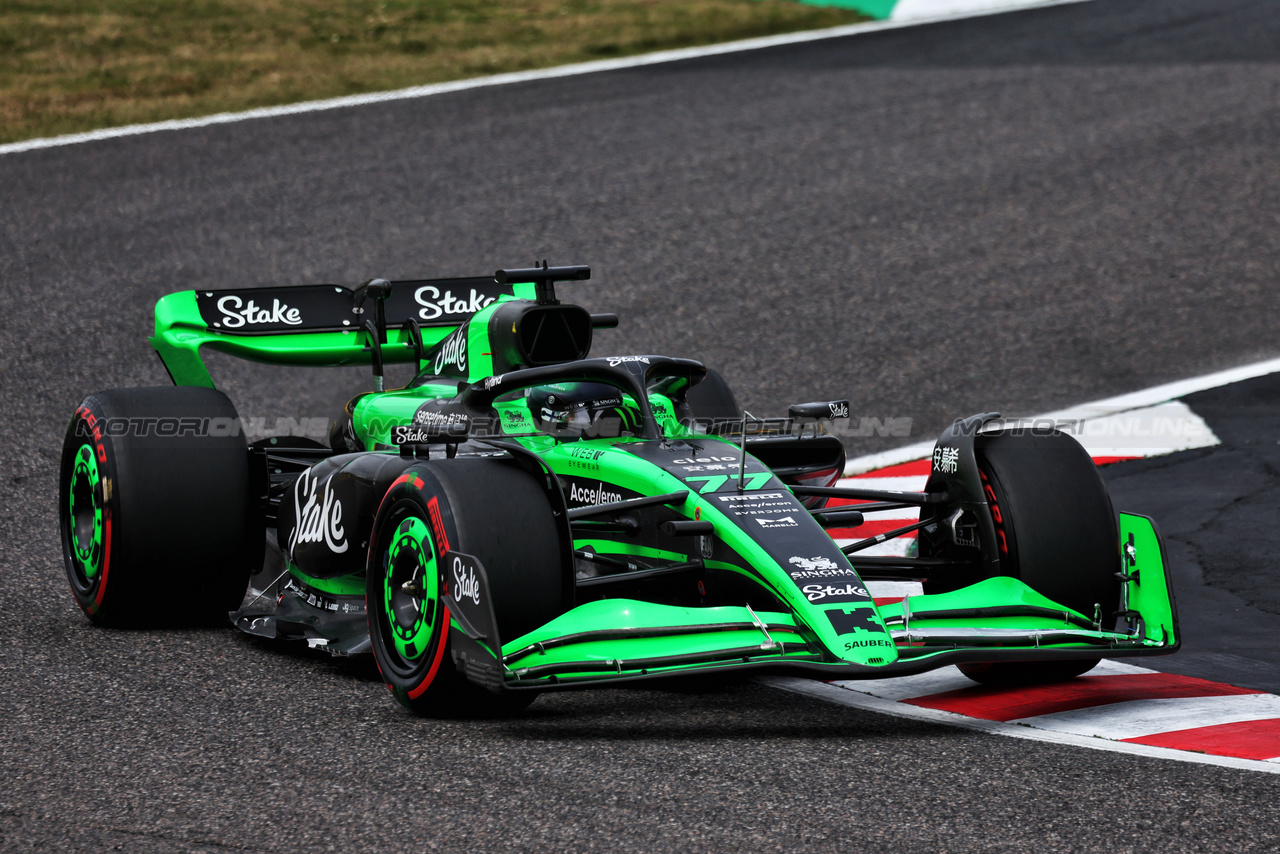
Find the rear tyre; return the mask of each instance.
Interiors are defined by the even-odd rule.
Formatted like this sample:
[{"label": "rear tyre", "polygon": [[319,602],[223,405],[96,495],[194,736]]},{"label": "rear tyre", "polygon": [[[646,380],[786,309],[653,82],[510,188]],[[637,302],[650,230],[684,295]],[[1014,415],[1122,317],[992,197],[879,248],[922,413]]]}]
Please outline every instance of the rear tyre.
[{"label": "rear tyre", "polygon": [[121,627],[210,625],[225,622],[229,611],[240,605],[250,573],[261,567],[265,545],[264,523],[251,482],[249,454],[235,409],[223,393],[202,387],[158,387],[107,391],[88,396],[74,413],[63,443],[60,479],[60,528],[66,571],[76,602],[94,624]]},{"label": "rear tyre", "polygon": [[535,479],[511,461],[459,459],[415,464],[390,487],[379,508],[370,545],[366,595],[371,643],[382,677],[397,701],[416,714],[440,717],[502,716],[521,711],[537,697],[533,692],[492,693],[466,680],[454,667],[449,651],[449,614],[440,597],[446,590],[443,555],[451,549],[476,556],[486,570],[500,637],[508,642],[551,620],[569,607],[568,559],[549,500]]},{"label": "rear tyre", "polygon": [[[976,446],[978,465],[995,526],[1002,573],[1019,579],[1037,592],[1092,619],[1097,611],[1105,628],[1112,627],[1120,596],[1120,583],[1114,574],[1120,570],[1118,522],[1108,493],[1089,454],[1072,437],[1056,432],[1048,434],[991,433],[978,435]],[[1091,670],[1100,659],[985,663],[960,665],[961,672],[982,684],[1027,684],[1065,680]]]}]

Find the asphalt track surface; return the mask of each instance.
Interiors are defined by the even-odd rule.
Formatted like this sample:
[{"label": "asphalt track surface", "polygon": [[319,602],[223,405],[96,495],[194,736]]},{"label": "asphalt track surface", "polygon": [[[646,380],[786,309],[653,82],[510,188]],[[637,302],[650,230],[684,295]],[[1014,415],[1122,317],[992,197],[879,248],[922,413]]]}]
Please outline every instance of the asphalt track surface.
[{"label": "asphalt track surface", "polygon": [[[536,259],[593,264],[597,281],[564,294],[625,319],[598,349],[698,356],[721,368],[756,414],[776,414],[795,400],[848,395],[858,415],[913,417],[913,438],[850,439],[853,452],[921,440],[957,414],[992,408],[1031,414],[1280,354],[1272,317],[1280,232],[1280,173],[1273,165],[1280,120],[1280,23],[1267,0],[1102,0],[1098,2],[600,75],[0,157],[0,450],[7,497],[0,527],[0,848],[159,851],[461,850],[1236,851],[1275,849],[1280,781],[1268,775],[1003,739],[823,704],[749,683],[545,696],[519,721],[458,722],[410,719],[386,696],[369,667],[300,651],[282,652],[226,631],[118,632],[91,629],[65,590],[55,530],[56,459],[66,418],[87,391],[165,381],[145,342],[155,298],[177,288],[476,273]],[[1264,382],[1240,418],[1228,391],[1204,393],[1239,429],[1222,449],[1117,467],[1107,474],[1122,506],[1162,518],[1182,574],[1204,584],[1182,600],[1183,621],[1204,600],[1232,621],[1233,596],[1268,621],[1280,608],[1261,542],[1272,549],[1277,416]],[[326,416],[365,382],[357,372],[285,372],[218,362],[215,373],[246,415]],[[1236,647],[1210,624],[1196,667],[1227,661],[1265,681],[1267,644],[1239,618]]]}]

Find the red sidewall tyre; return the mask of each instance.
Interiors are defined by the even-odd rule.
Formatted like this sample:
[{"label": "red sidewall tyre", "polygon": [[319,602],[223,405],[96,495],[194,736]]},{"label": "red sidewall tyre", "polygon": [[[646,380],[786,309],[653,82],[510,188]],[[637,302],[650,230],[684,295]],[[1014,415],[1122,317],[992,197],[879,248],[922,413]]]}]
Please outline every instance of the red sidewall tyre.
[{"label": "red sidewall tyre", "polygon": [[78,606],[96,624],[124,627],[206,625],[226,622],[228,612],[239,605],[250,573],[261,567],[265,543],[263,514],[251,482],[249,454],[235,409],[222,392],[193,386],[111,390],[88,396],[76,410],[66,432],[60,466],[59,523],[67,576]]},{"label": "red sidewall tyre", "polygon": [[513,640],[564,612],[572,603],[572,578],[568,540],[539,481],[510,460],[456,459],[417,463],[394,482],[381,502],[373,527],[366,573],[366,600],[371,645],[382,677],[397,701],[417,714],[447,717],[464,717],[508,714],[526,707],[537,695],[527,691],[493,694],[467,681],[456,671],[449,650],[449,613],[440,596],[447,588],[442,559],[450,549],[476,556],[485,568],[500,635],[504,641]]}]

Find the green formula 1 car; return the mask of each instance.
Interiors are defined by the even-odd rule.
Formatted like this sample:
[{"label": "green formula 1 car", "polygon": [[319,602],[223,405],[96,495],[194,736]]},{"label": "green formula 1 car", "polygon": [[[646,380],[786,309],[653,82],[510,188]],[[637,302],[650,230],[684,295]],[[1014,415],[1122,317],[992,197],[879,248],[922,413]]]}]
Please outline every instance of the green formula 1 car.
[{"label": "green formula 1 car", "polygon": [[[1026,682],[1071,678],[1106,657],[1170,653],[1180,642],[1160,537],[1147,517],[1116,513],[1089,456],[1069,435],[995,428],[995,413],[958,420],[938,438],[923,493],[841,488],[844,447],[823,425],[850,412],[847,400],[799,404],[783,419],[760,422],[742,415],[723,379],[694,360],[653,355],[591,357],[592,334],[619,321],[555,299],[554,282],[588,279],[589,268],[544,265],[475,278],[368,282],[355,290],[331,285],[179,292],[158,301],[154,345],[176,385],[89,395],[71,418],[62,455],[60,510],[64,558],[75,599],[92,621],[108,625],[206,623],[227,618],[253,636],[300,640],[338,655],[372,652],[389,689],[406,708],[430,714],[488,713],[522,708],[540,692],[716,672],[772,672],[822,679],[880,678],[956,664],[979,682]],[[376,390],[355,397],[334,424],[328,447],[307,438],[274,438],[247,444],[237,413],[202,364],[202,347],[275,365],[371,365]],[[828,531],[857,529],[868,513],[918,507],[920,521],[840,546]],[[917,581],[924,593],[877,607],[866,582]],[[866,555],[870,545],[914,532],[918,545],[908,557]],[[417,375],[405,388],[383,390],[384,364],[416,364]]]}]

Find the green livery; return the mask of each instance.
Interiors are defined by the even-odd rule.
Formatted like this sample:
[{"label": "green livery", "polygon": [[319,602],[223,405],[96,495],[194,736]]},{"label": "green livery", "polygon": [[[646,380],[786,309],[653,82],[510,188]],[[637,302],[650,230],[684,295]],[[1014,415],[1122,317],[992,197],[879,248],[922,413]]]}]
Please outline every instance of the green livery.
[{"label": "green livery", "polygon": [[[159,300],[153,343],[175,383],[173,388],[110,391],[87,397],[68,428],[60,506],[67,571],[78,603],[96,623],[140,624],[225,617],[251,635],[304,641],[336,654],[373,653],[393,696],[417,713],[518,711],[543,691],[715,672],[778,672],[820,679],[878,678],[955,664],[979,682],[1029,682],[1071,678],[1103,658],[1170,653],[1179,647],[1176,613],[1159,535],[1146,517],[1116,512],[1088,456],[1070,436],[1001,425],[994,413],[959,420],[939,437],[924,492],[894,493],[840,486],[845,450],[823,425],[850,414],[847,400],[798,404],[783,418],[761,421],[742,413],[724,380],[697,361],[656,355],[594,356],[593,336],[619,321],[555,299],[554,283],[589,278],[588,268],[543,266],[479,277],[368,282],[356,289],[330,285],[179,292]],[[245,444],[232,404],[216,389],[200,355],[205,348],[275,365],[370,365],[374,386],[336,415],[328,444],[292,437]],[[918,508],[919,519],[879,537],[856,537],[868,513]],[[884,581],[908,581],[924,592],[878,605],[868,587]],[[867,554],[884,538],[914,534],[919,547],[908,557]],[[405,388],[385,390],[382,371],[390,363],[413,363],[416,376]],[[182,483],[146,477],[160,462],[190,467]],[[181,542],[186,560],[171,559],[159,542]],[[206,510],[178,512],[191,494]]]}]

